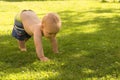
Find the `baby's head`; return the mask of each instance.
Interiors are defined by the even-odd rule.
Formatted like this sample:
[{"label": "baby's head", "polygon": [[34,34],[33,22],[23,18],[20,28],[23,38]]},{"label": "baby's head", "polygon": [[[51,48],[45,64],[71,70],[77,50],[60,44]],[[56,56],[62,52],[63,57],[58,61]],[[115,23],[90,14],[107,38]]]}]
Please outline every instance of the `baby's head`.
[{"label": "baby's head", "polygon": [[53,13],[49,13],[45,15],[42,20],[42,31],[45,37],[50,38],[55,37],[55,36],[59,31],[61,26],[61,22],[60,18],[57,14]]}]

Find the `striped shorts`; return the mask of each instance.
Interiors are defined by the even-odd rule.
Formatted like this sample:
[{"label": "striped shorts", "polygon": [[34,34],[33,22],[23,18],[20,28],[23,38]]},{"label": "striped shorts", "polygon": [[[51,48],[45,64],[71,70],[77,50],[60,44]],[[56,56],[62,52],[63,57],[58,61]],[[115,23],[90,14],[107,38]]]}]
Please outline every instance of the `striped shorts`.
[{"label": "striped shorts", "polygon": [[28,35],[24,29],[23,24],[19,21],[15,19],[14,26],[12,32],[12,36],[21,41],[22,41],[31,37],[29,34]]}]

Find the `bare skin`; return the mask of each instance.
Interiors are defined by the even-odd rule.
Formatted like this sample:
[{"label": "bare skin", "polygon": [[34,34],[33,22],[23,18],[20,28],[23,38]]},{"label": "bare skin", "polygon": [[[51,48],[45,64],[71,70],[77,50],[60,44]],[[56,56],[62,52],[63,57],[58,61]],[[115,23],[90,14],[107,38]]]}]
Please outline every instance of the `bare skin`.
[{"label": "bare skin", "polygon": [[[50,60],[46,57],[45,57],[42,45],[42,37],[43,35],[50,40],[52,47],[52,49],[54,53],[58,53],[58,47],[56,37],[57,32],[58,32],[61,25],[61,22],[58,21],[57,23],[50,22],[52,21],[52,19],[55,19],[52,17],[57,15],[52,14],[52,16],[50,21],[49,19],[48,22],[46,18],[49,18],[50,19],[51,14],[44,17],[43,20],[45,21],[40,21],[40,20],[34,12],[30,11],[25,11],[23,12],[22,12],[20,17],[21,17],[22,22],[24,26],[25,31],[30,35],[33,36],[35,46],[37,55],[40,60],[42,61],[46,61]],[[20,41],[18,40],[19,47],[21,51],[26,51],[26,48],[25,43],[27,40],[26,38],[24,41]],[[60,23],[59,25],[55,25],[58,23]],[[56,18],[58,18],[57,16]]]}]

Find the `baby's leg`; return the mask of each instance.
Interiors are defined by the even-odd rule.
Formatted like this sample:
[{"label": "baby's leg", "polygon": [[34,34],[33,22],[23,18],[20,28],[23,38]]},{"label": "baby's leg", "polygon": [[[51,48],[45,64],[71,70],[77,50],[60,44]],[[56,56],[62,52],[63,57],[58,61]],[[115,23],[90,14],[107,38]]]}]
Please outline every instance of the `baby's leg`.
[{"label": "baby's leg", "polygon": [[25,41],[22,41],[18,40],[19,49],[22,51],[28,51],[26,50]]},{"label": "baby's leg", "polygon": [[27,42],[29,39],[30,38],[27,38],[23,41]]}]

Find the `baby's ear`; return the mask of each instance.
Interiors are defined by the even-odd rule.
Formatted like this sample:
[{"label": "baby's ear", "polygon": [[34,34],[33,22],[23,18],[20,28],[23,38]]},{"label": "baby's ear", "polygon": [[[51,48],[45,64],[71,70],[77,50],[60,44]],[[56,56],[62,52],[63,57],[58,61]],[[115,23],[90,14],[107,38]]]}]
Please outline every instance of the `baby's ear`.
[{"label": "baby's ear", "polygon": [[41,24],[42,29],[44,27],[44,23],[42,19]]},{"label": "baby's ear", "polygon": [[44,27],[42,23],[41,25],[41,29],[45,28]]}]

